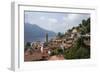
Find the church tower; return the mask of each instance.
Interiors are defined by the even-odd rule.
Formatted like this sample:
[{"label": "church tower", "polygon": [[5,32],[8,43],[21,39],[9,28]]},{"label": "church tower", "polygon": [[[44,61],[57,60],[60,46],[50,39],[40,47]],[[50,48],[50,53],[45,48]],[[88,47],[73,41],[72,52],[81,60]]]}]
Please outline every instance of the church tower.
[{"label": "church tower", "polygon": [[48,43],[48,33],[46,33],[46,43]]}]

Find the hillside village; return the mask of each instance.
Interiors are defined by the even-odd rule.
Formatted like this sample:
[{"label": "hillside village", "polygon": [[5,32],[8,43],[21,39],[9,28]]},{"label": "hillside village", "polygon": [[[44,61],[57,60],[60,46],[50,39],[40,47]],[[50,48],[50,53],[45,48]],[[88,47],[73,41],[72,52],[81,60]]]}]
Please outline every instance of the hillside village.
[{"label": "hillside village", "polygon": [[55,36],[57,37],[50,40],[48,40],[48,38],[49,34],[47,33],[45,33],[45,41],[44,43],[39,41],[35,42],[28,42],[25,44],[24,55],[24,61],[39,61],[54,60],[58,60],[73,59],[85,59],[90,58],[90,18],[86,19],[88,20],[83,20],[82,23],[79,24],[79,26],[73,27],[73,28],[66,31],[65,32],[64,34],[63,34],[59,32],[57,36]]}]

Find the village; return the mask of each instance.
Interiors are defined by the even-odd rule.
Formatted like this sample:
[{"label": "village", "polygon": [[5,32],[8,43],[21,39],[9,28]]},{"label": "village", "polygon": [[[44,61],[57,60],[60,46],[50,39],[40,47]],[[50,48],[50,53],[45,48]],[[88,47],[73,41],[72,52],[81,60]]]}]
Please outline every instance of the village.
[{"label": "village", "polygon": [[45,33],[45,42],[44,43],[39,41],[35,42],[32,42],[30,43],[28,48],[24,51],[24,61],[40,61],[55,60],[65,60],[64,55],[64,51],[66,51],[70,49],[75,43],[75,42],[78,38],[82,37],[85,39],[83,41],[86,46],[89,47],[90,47],[90,33],[87,33],[83,35],[79,34],[81,33],[75,28],[70,32],[66,31],[63,36],[57,36],[57,37],[50,40],[48,40],[48,35],[49,37],[48,33]]}]

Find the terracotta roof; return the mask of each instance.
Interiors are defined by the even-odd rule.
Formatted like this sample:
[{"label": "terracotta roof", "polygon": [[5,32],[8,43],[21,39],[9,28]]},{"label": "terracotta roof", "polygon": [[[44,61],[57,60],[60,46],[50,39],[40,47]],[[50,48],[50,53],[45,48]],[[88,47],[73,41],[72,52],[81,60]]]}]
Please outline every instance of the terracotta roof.
[{"label": "terracotta roof", "polygon": [[64,60],[64,59],[63,55],[58,56],[56,55],[52,56],[50,56],[48,60]]}]

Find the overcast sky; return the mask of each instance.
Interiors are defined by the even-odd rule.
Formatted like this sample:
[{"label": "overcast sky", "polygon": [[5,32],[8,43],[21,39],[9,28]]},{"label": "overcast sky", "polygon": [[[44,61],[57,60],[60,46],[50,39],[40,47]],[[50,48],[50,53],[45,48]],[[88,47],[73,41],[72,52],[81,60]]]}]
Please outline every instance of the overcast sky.
[{"label": "overcast sky", "polygon": [[25,11],[25,21],[23,22],[33,24],[39,25],[38,26],[43,28],[49,30],[53,31],[57,33],[58,32],[62,32],[62,33],[66,31],[74,26],[78,26],[84,18],[85,19],[86,19],[90,17],[90,15],[89,14],[85,14],[71,13],[60,13],[46,12],[39,12],[29,11]]}]

